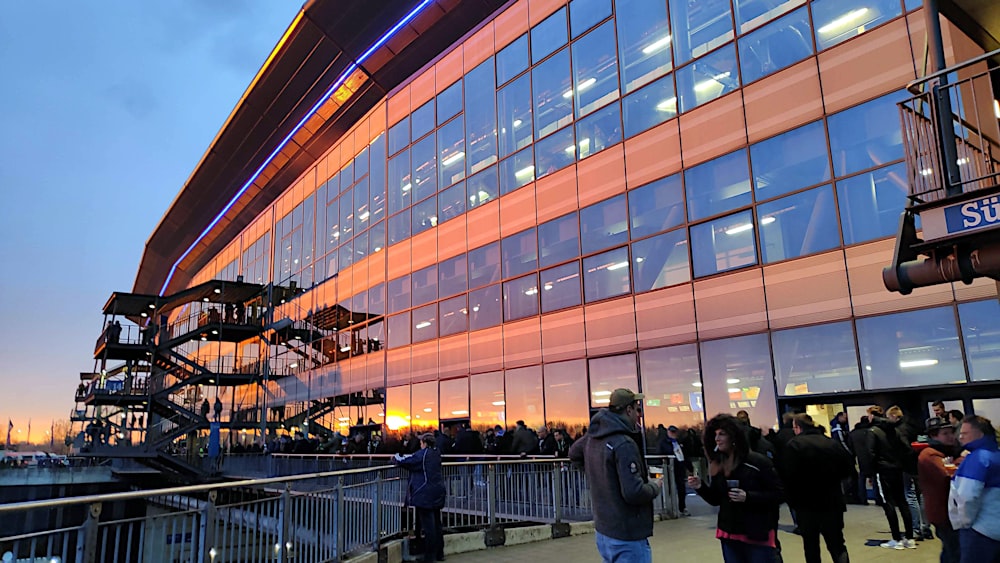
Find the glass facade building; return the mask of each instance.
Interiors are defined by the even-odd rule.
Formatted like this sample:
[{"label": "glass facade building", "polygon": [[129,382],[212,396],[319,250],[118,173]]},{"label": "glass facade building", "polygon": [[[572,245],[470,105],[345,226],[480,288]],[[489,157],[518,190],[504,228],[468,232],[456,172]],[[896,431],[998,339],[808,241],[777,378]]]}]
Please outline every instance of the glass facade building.
[{"label": "glass facade building", "polygon": [[[386,96],[192,280],[235,279],[304,289],[275,313],[298,321],[332,309],[349,312],[350,324],[324,337],[330,344],[296,365],[295,375],[267,382],[267,406],[301,410],[306,402],[378,389],[384,406],[325,414],[324,427],[346,426],[359,416],[385,423],[390,431],[436,428],[441,422],[469,420],[475,427],[549,424],[577,431],[619,386],[644,392],[646,425],[696,425],[715,412],[747,410],[756,426],[773,427],[785,405],[865,403],[910,393],[911,405],[929,398],[976,400],[978,412],[1000,411],[990,383],[1000,381],[1000,306],[993,281],[919,289],[904,297],[882,287],[881,268],[890,262],[899,215],[907,195],[903,142],[895,103],[906,97],[905,85],[922,74],[924,19],[915,0],[520,0],[507,5]],[[971,42],[951,27],[946,51],[951,61],[967,59]],[[275,360],[294,356],[297,351],[278,345],[269,352]]]}]

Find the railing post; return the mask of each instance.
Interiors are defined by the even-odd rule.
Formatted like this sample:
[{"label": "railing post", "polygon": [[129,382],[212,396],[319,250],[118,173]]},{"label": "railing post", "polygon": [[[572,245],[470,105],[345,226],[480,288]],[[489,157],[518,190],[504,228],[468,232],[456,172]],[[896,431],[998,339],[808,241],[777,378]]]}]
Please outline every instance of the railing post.
[{"label": "railing post", "polygon": [[552,466],[552,479],[554,510],[554,522],[558,524],[561,522],[563,515],[562,507],[563,501],[562,496],[562,478],[563,464],[557,463]]},{"label": "railing post", "polygon": [[215,531],[217,516],[217,511],[215,503],[218,493],[215,489],[209,492],[207,502],[201,512],[201,517],[199,533],[199,561],[213,563],[216,555],[215,551]]},{"label": "railing post", "polygon": [[281,502],[279,506],[279,518],[278,529],[279,533],[278,552],[278,560],[282,562],[289,561],[290,557],[289,551],[292,510],[290,488],[290,483],[286,483],[281,495]]},{"label": "railing post", "polygon": [[489,464],[487,474],[487,520],[490,528],[495,527],[497,523],[496,518],[496,500],[497,478],[497,464]]},{"label": "railing post", "polygon": [[99,520],[102,509],[102,503],[98,502],[89,505],[87,518],[81,527],[77,543],[77,554],[76,561],[79,563],[97,563],[98,529]]},{"label": "railing post", "polygon": [[374,495],[372,501],[372,523],[373,533],[372,550],[377,552],[379,548],[381,521],[381,492],[382,478],[381,473],[376,473],[374,484]]},{"label": "railing post", "polygon": [[679,503],[679,496],[677,495],[685,494],[685,491],[677,490],[677,482],[675,476],[675,472],[677,468],[676,458],[669,458],[669,463],[665,469],[666,471],[664,478],[669,481],[669,490],[671,491],[670,502],[670,516],[673,518],[680,518]]},{"label": "railing post", "polygon": [[342,559],[345,553],[347,525],[348,525],[347,519],[345,514],[344,481],[343,477],[338,477],[336,486],[334,490],[335,498],[335,518],[336,540],[336,552],[338,561]]}]

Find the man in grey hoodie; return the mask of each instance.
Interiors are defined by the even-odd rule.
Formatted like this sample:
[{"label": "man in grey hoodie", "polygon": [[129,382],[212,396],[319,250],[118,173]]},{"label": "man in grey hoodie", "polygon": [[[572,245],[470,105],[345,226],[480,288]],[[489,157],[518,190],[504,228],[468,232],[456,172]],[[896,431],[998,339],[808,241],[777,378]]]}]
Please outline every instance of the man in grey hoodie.
[{"label": "man in grey hoodie", "polygon": [[604,562],[650,563],[652,559],[648,540],[653,530],[653,500],[660,494],[662,480],[650,479],[640,445],[642,428],[637,424],[642,415],[642,395],[626,389],[616,389],[611,395],[608,408],[599,410],[591,420],[588,433],[571,446],[569,456],[573,461],[583,463],[589,485],[593,508],[597,548]]}]

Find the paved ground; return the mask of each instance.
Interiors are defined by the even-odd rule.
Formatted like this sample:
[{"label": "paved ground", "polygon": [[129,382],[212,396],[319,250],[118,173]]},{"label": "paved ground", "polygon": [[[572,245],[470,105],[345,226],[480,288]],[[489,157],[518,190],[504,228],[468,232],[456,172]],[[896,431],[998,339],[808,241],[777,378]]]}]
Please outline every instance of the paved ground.
[{"label": "paved ground", "polygon": [[[715,510],[696,497],[689,497],[688,504],[693,517],[656,523],[651,541],[653,561],[688,562],[707,562],[721,561],[719,542],[714,538],[715,522]],[[939,561],[940,544],[937,540],[918,542],[915,550],[890,550],[878,547],[878,543],[891,539],[886,520],[880,507],[873,506],[850,506],[845,516],[846,522],[845,534],[851,561],[855,563],[880,563],[887,562],[930,563]],[[508,563],[538,561],[568,561],[574,563],[599,562],[592,534],[578,536],[516,546],[496,548],[483,551],[448,556],[449,563],[471,563],[475,562]],[[779,536],[785,563],[802,563],[804,560],[800,538],[790,532],[792,525],[787,509],[783,507]],[[822,557],[824,562],[832,560],[823,547]]]}]

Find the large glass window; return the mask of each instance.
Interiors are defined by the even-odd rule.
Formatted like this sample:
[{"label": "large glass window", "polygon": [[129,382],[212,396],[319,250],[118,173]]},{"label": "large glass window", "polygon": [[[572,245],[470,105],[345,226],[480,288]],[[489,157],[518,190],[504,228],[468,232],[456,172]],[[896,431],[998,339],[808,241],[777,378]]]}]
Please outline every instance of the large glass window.
[{"label": "large glass window", "polygon": [[958,308],[963,337],[971,381],[987,381],[1000,379],[1000,304],[994,299],[990,300],[959,304]]},{"label": "large glass window", "polygon": [[504,378],[502,372],[494,372],[469,376],[470,412],[471,423],[474,428],[480,431],[493,427],[497,425],[506,428],[504,383]]},{"label": "large glass window", "polygon": [[439,303],[440,321],[440,333],[441,337],[468,331],[468,319],[467,296],[463,294],[453,298],[444,300]]},{"label": "large glass window", "polygon": [[544,416],[542,378],[542,369],[539,365],[505,371],[506,408],[508,420],[513,421],[522,421],[530,428],[539,428],[544,422]]},{"label": "large glass window", "polygon": [[438,381],[411,384],[411,407],[412,417],[410,422],[414,431],[420,433],[438,430]]},{"label": "large glass window", "polygon": [[690,231],[692,250],[693,271],[696,278],[757,264],[752,214],[749,210],[735,214],[691,227]]},{"label": "large glass window", "polygon": [[677,115],[677,100],[674,87],[673,75],[668,75],[626,97],[624,101],[624,129],[626,138],[632,137],[672,118]]},{"label": "large glass window", "polygon": [[869,389],[890,388],[965,382],[966,376],[955,321],[955,313],[952,307],[935,308],[860,319],[856,321],[865,387]]},{"label": "large glass window", "polygon": [[777,331],[772,334],[773,352],[778,394],[782,396],[795,396],[822,393],[835,393],[860,390],[861,381],[852,322],[841,322]]},{"label": "large glass window", "polygon": [[688,247],[685,228],[632,243],[633,276],[636,294],[690,281],[690,271],[688,261]]},{"label": "large glass window", "polygon": [[368,306],[369,312],[373,315],[384,315],[386,311],[385,303],[386,299],[386,291],[384,282],[377,285],[369,289],[368,294],[369,299]]},{"label": "large glass window", "polygon": [[591,398],[590,404],[591,408],[604,408],[610,404],[610,397],[615,389],[624,388],[635,392],[639,392],[636,357],[634,353],[598,358],[592,358],[588,360],[589,366]]},{"label": "large glass window", "polygon": [[413,207],[412,216],[412,234],[416,235],[437,225],[437,198],[433,196],[418,203]]},{"label": "large glass window", "polygon": [[531,33],[531,44],[532,62],[536,63],[566,44],[568,37],[568,28],[566,18],[566,9],[562,8],[532,28]]},{"label": "large glass window", "polygon": [[413,171],[413,201],[418,202],[437,193],[437,166],[435,136],[432,134],[412,146],[411,152]]},{"label": "large glass window", "polygon": [[503,283],[504,297],[504,318],[508,321],[538,315],[538,287],[537,276],[534,274]]},{"label": "large glass window", "polygon": [[414,343],[430,340],[438,337],[437,326],[437,304],[433,304],[418,308],[412,310],[413,336]]},{"label": "large glass window", "polygon": [[535,154],[537,165],[537,179],[546,176],[570,165],[575,161],[575,146],[573,137],[574,127],[567,127],[558,132],[538,141],[535,146]]},{"label": "large glass window", "polygon": [[658,424],[675,425],[681,428],[691,428],[704,423],[704,404],[701,390],[702,386],[697,347],[694,343],[639,351],[639,366],[644,396],[644,422],[647,427],[653,427]]},{"label": "large glass window", "polygon": [[817,46],[820,50],[825,49],[862,33],[901,14],[901,5],[899,0],[813,0],[812,9]]},{"label": "large glass window", "polygon": [[388,229],[389,244],[394,244],[410,237],[410,230],[411,226],[410,217],[411,214],[409,209],[389,218]]},{"label": "large glass window", "polygon": [[805,4],[807,0],[782,0],[763,2],[759,0],[734,0],[735,14],[737,29],[740,34],[745,33],[798,6]]},{"label": "large glass window", "polygon": [[440,192],[438,199],[438,222],[442,223],[462,215],[466,212],[466,186],[464,182],[460,182]]},{"label": "large glass window", "polygon": [[369,178],[370,194],[369,210],[371,215],[370,223],[375,223],[385,218],[386,196],[386,152],[385,135],[380,135],[371,144],[371,170]]},{"label": "large glass window", "polygon": [[681,112],[687,112],[698,106],[718,98],[739,88],[740,84],[735,49],[731,44],[709,54],[691,64],[680,69],[676,72],[677,88]]},{"label": "large glass window", "polygon": [[618,98],[619,94],[619,85],[617,69],[617,57],[615,51],[615,35],[613,22],[609,21],[575,42],[572,48],[574,75],[573,92],[576,100],[577,116],[584,116]]},{"label": "large glass window", "polygon": [[789,259],[818,252],[839,246],[840,239],[837,227],[836,208],[832,189],[829,185],[817,188],[773,201],[758,205],[758,228],[760,233],[762,260],[766,263]]},{"label": "large glass window", "polygon": [[444,126],[438,131],[439,171],[439,186],[446,187],[465,178],[466,164],[464,121],[463,117],[459,116]]},{"label": "large glass window", "polygon": [[755,192],[758,200],[763,200],[805,187],[829,181],[831,172],[823,123],[818,121],[787,132],[767,140],[751,145],[750,152]]},{"label": "large glass window", "polygon": [[615,4],[622,91],[628,93],[672,70],[671,43],[672,37],[669,29],[666,5],[662,0],[616,0]]},{"label": "large glass window", "polygon": [[419,139],[432,130],[435,125],[434,104],[434,100],[431,100],[426,103],[412,112],[411,117],[411,126],[412,138],[415,140]]},{"label": "large glass window", "polygon": [[697,220],[748,205],[752,202],[751,188],[746,150],[740,150],[685,170],[684,175],[688,207],[688,215],[691,220]]},{"label": "large glass window", "polygon": [[464,253],[455,257],[440,262],[438,266],[439,280],[439,292],[441,297],[448,297],[460,293],[464,293],[468,288],[468,275],[467,258]]},{"label": "large glass window", "polygon": [[387,326],[387,346],[390,348],[396,348],[408,345],[410,344],[410,313],[406,312],[388,317]]},{"label": "large glass window", "polygon": [[586,368],[584,359],[544,365],[546,423],[551,427],[566,431],[575,436],[589,421]]},{"label": "large glass window", "polygon": [[469,277],[469,287],[474,288],[499,281],[501,272],[500,267],[500,244],[497,242],[471,250],[468,255]]},{"label": "large glass window", "polygon": [[733,27],[729,0],[670,0],[669,4],[673,35],[673,45],[676,63],[679,65],[701,56],[733,39]]},{"label": "large glass window", "polygon": [[389,281],[387,285],[387,289],[389,300],[389,313],[393,313],[408,309],[411,305],[411,283],[410,276],[406,275]]},{"label": "large glass window", "polygon": [[503,265],[503,274],[505,278],[516,276],[537,269],[537,247],[536,230],[532,228],[509,236],[502,239]]},{"label": "large glass window", "polygon": [[896,102],[906,96],[905,91],[885,96],[828,117],[829,135],[833,158],[834,172],[837,177],[848,175],[855,172],[895,161],[903,158],[902,134]]},{"label": "large glass window", "polygon": [[547,270],[540,272],[541,292],[541,307],[543,313],[580,305],[582,300],[579,271],[580,266],[578,260]]},{"label": "large glass window", "polygon": [[498,84],[504,84],[528,68],[528,35],[526,34],[521,36],[504,48],[500,50],[496,57],[496,72]]},{"label": "large glass window", "polygon": [[584,278],[584,294],[586,302],[593,302],[629,293],[630,285],[628,247],[614,250],[587,258],[583,260]]},{"label": "large glass window", "polygon": [[895,235],[900,214],[906,206],[908,187],[905,164],[902,163],[837,182],[837,194],[843,232],[844,243],[848,245]]},{"label": "large glass window", "polygon": [[685,221],[685,210],[683,196],[683,190],[680,176],[676,174],[650,183],[632,190],[628,194],[628,203],[631,235],[631,239],[637,239],[664,231],[681,224]]},{"label": "large glass window", "polygon": [[[348,190],[340,196],[340,222],[341,236],[339,240],[343,243],[352,237],[354,232],[354,219],[355,211],[353,205],[353,191]],[[345,263],[343,267],[348,266]]]},{"label": "large glass window", "polygon": [[533,163],[533,154],[532,147],[529,146],[513,156],[500,163],[500,191],[501,195],[505,195],[529,183],[535,179],[535,167]]},{"label": "large glass window", "polygon": [[353,190],[353,199],[355,208],[354,219],[354,229],[355,233],[359,233],[367,229],[371,215],[369,208],[368,178],[366,177],[356,184]]},{"label": "large glass window", "polygon": [[485,203],[496,199],[499,195],[499,181],[496,166],[492,166],[471,177],[467,182],[467,186],[468,208],[471,209]]},{"label": "large glass window", "polygon": [[388,211],[392,214],[408,207],[412,202],[411,164],[409,149],[390,159],[388,163]]},{"label": "large glass window", "polygon": [[437,285],[437,278],[438,274],[436,265],[432,265],[415,272],[411,275],[412,283],[412,302],[413,306],[419,306],[430,302],[436,300],[438,296]]},{"label": "large glass window", "polygon": [[581,160],[590,156],[622,141],[622,133],[620,107],[619,102],[615,102],[576,122],[576,129],[578,152],[578,158]]},{"label": "large glass window", "polygon": [[469,378],[464,377],[439,382],[442,419],[449,418],[469,418]]},{"label": "large glass window", "polygon": [[611,0],[574,0],[569,4],[570,14],[570,27],[573,38],[578,36],[609,16],[611,15]]},{"label": "large glass window", "polygon": [[743,83],[747,84],[788,67],[810,56],[813,52],[807,9],[803,8],[739,39],[740,62]]},{"label": "large glass window", "polygon": [[460,79],[437,95],[436,99],[437,119],[438,126],[443,123],[453,116],[462,111],[463,92],[462,91],[462,80]]},{"label": "large glass window", "polygon": [[497,161],[497,118],[495,102],[496,80],[493,68],[493,59],[492,57],[468,73],[465,91],[465,101],[466,119],[467,173],[471,175]]},{"label": "large glass window", "polygon": [[470,313],[469,328],[473,331],[498,325],[502,323],[501,292],[501,285],[497,284],[473,291],[469,295],[469,303]]},{"label": "large glass window", "polygon": [[573,118],[573,91],[570,76],[570,63],[569,50],[565,49],[534,68],[531,73],[534,105],[535,134],[536,138],[541,138],[569,124]]},{"label": "large glass window", "polygon": [[763,429],[775,427],[777,423],[777,411],[773,376],[767,334],[757,334],[700,343],[704,384],[703,388],[706,413],[711,417],[720,412],[735,414],[739,409],[748,411],[752,424]]},{"label": "large glass window", "polygon": [[620,195],[585,208],[580,211],[581,237],[581,246],[584,255],[623,243],[628,240],[628,217],[626,199],[626,195]]},{"label": "large glass window", "polygon": [[577,213],[575,212],[549,221],[538,226],[539,252],[539,264],[544,267],[578,257],[580,253],[579,230]]},{"label": "large glass window", "polygon": [[[391,127],[388,132],[388,136],[389,154],[394,154],[409,145],[410,141],[410,118],[408,115],[399,122]],[[339,182],[338,182],[336,191],[339,191]]]},{"label": "large glass window", "polygon": [[402,433],[409,429],[411,417],[410,412],[410,385],[386,388],[386,413],[385,422],[388,429],[393,432]]},{"label": "large glass window", "polygon": [[497,94],[497,100],[499,127],[499,138],[500,158],[503,158],[530,144],[533,140],[532,105],[529,76],[525,75],[501,89]]}]

